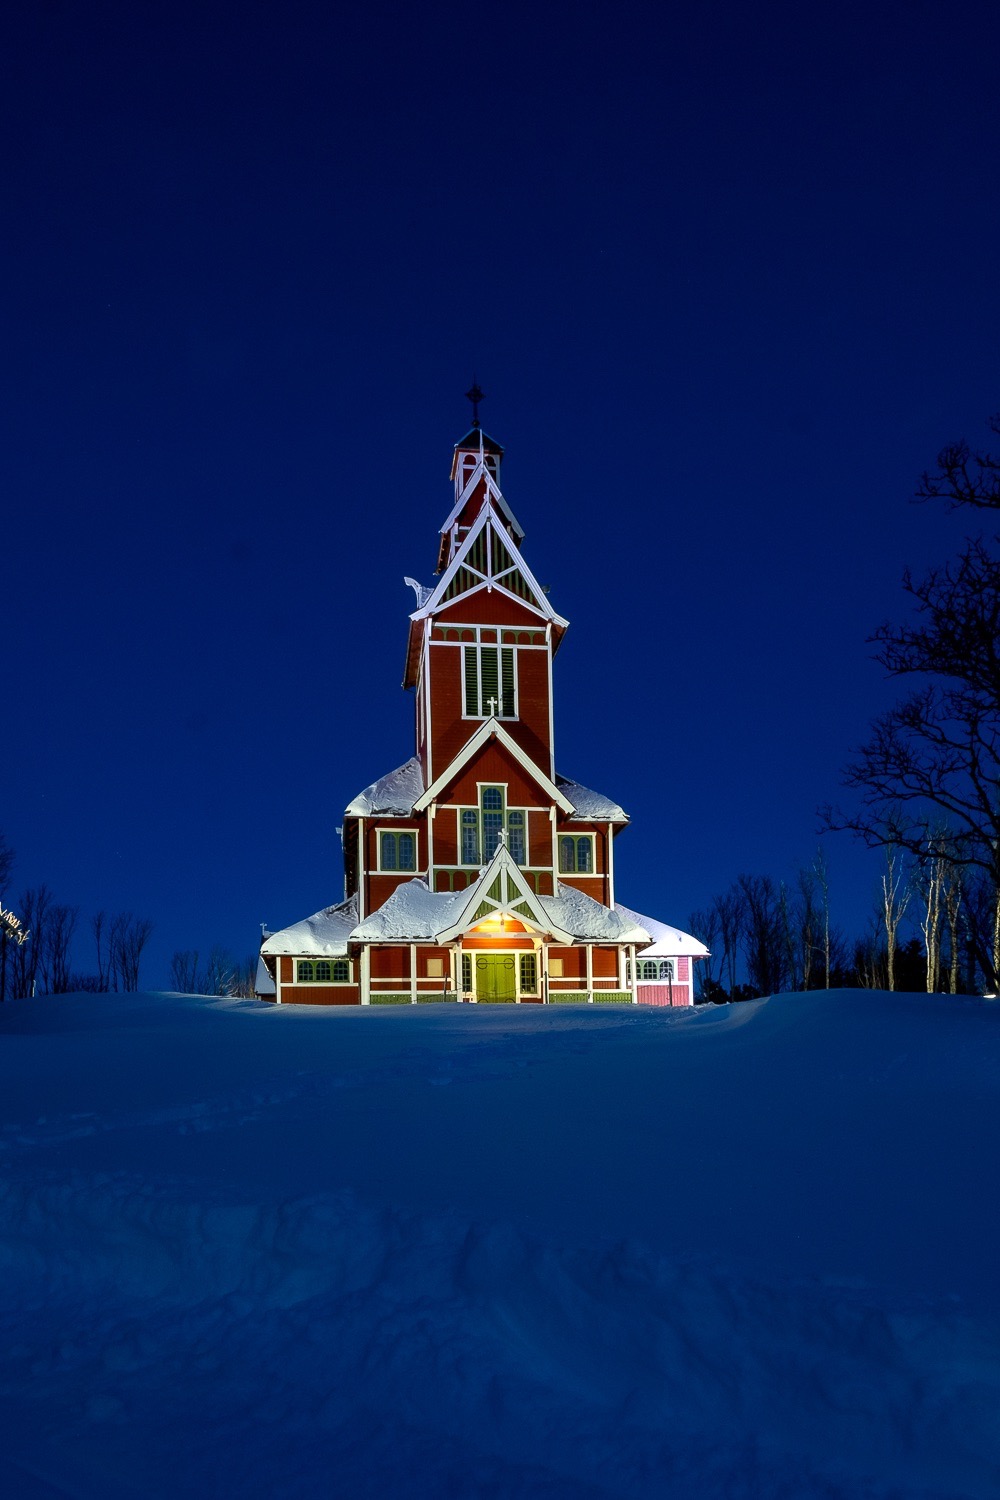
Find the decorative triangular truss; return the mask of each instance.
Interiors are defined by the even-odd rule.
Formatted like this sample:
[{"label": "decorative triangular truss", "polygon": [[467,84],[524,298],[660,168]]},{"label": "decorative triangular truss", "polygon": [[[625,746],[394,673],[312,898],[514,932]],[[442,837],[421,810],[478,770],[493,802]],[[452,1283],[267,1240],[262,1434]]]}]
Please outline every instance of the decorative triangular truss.
[{"label": "decorative triangular truss", "polygon": [[501,842],[477,880],[467,889],[466,897],[451,926],[437,934],[438,943],[450,942],[479,923],[492,918],[510,917],[529,927],[550,935],[559,943],[572,944],[572,935],[554,926],[536,894],[532,891],[506,845],[505,835],[501,835]]},{"label": "decorative triangular truss", "polygon": [[544,592],[521,555],[512,551],[510,541],[493,506],[486,502],[429,598],[410,618],[415,619],[431,614],[441,606],[481,591],[497,591],[514,599],[542,618],[567,625],[550,607]]}]

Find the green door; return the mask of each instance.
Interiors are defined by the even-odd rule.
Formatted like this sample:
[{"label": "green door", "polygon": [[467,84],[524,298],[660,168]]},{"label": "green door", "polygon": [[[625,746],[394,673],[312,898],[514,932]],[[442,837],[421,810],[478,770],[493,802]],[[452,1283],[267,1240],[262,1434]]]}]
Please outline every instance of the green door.
[{"label": "green door", "polygon": [[478,954],[475,959],[476,981],[476,1000],[481,1003],[514,1003],[516,999],[516,983],[515,956],[511,954]]}]

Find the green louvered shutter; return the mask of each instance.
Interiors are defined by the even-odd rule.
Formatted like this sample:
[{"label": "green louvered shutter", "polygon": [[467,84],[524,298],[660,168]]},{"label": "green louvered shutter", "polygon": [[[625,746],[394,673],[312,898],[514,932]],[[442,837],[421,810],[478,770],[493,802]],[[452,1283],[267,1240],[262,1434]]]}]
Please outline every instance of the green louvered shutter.
[{"label": "green louvered shutter", "polygon": [[478,688],[477,652],[474,646],[463,647],[464,661],[465,699],[465,712],[467,716],[478,717],[480,712]]},{"label": "green louvered shutter", "polygon": [[512,718],[516,716],[515,695],[514,654],[513,648],[501,648],[502,687],[501,700],[501,716]]},{"label": "green louvered shutter", "polygon": [[498,715],[502,710],[499,691],[498,668],[498,652],[496,647],[485,646],[481,647],[481,669],[482,677],[481,712],[485,715],[493,713]]}]

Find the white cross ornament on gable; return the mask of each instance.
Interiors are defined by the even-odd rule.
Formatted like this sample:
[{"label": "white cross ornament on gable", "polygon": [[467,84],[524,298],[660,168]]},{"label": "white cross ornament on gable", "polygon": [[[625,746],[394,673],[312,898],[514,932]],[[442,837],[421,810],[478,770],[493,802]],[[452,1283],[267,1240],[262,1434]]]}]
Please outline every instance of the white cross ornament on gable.
[{"label": "white cross ornament on gable", "polygon": [[491,696],[486,700],[490,709],[490,715],[495,718],[496,714],[497,700],[495,696]]},{"label": "white cross ornament on gable", "polygon": [[508,833],[506,829],[500,829],[497,836],[499,845],[500,843],[505,849],[508,845]]}]

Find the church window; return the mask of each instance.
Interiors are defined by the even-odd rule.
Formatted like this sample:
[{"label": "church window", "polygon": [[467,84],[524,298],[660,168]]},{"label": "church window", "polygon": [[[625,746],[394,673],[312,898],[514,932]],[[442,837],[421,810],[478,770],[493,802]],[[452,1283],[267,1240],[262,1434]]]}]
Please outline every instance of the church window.
[{"label": "church window", "polygon": [[314,963],[310,961],[298,960],[296,976],[298,982],[312,982],[314,979]]},{"label": "church window", "polygon": [[513,648],[479,644],[463,646],[464,713],[466,717],[479,718],[495,717],[516,718],[516,674]]},{"label": "church window", "polygon": [[315,968],[315,976],[317,982],[329,982],[332,977],[330,961],[317,961]]},{"label": "church window", "polygon": [[500,833],[504,826],[504,796],[502,788],[494,787],[483,787],[481,794],[483,861],[489,860],[495,852],[499,839]]},{"label": "church window", "polygon": [[486,786],[481,788],[479,809],[463,808],[461,815],[461,864],[466,865],[485,864],[495,853],[502,830],[506,829],[511,856],[518,865],[525,865],[527,856],[525,814],[523,810],[506,811],[504,786]]},{"label": "church window", "polygon": [[672,960],[661,960],[659,967],[659,979],[663,982],[673,983],[674,978],[674,965]]},{"label": "church window", "polygon": [[413,872],[416,868],[416,842],[414,832],[381,832],[380,837],[380,859],[379,868],[384,871]]},{"label": "church window", "polygon": [[559,838],[559,865],[560,873],[579,874],[591,874],[594,870],[594,835],[567,836]]},{"label": "church window", "polygon": [[537,990],[537,961],[534,953],[525,953],[520,956],[520,984],[521,992],[525,994],[535,994]]},{"label": "church window", "polygon": [[467,953],[462,953],[461,958],[461,963],[462,985],[463,991],[471,992],[472,988],[472,961],[471,954]]}]

